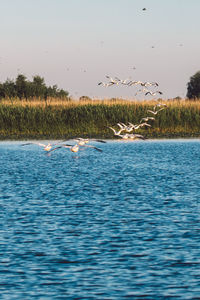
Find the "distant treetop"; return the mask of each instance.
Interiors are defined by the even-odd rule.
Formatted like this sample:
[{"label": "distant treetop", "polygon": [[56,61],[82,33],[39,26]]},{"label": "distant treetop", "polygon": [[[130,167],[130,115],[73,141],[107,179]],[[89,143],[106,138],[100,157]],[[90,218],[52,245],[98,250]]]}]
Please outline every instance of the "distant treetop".
[{"label": "distant treetop", "polygon": [[46,100],[48,97],[61,98],[68,98],[70,94],[66,91],[62,89],[58,89],[57,85],[50,86],[46,86],[44,79],[38,75],[33,76],[33,80],[31,81],[27,80],[26,76],[22,74],[18,74],[18,75],[15,81],[8,79],[3,83],[0,83],[0,99],[5,98],[12,98],[17,97],[20,99],[26,98],[24,99],[38,98]]}]

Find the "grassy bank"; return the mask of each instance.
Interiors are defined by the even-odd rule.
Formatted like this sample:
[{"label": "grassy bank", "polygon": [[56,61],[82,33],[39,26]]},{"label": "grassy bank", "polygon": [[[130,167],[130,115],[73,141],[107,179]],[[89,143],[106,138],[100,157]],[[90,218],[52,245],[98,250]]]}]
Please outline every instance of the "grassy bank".
[{"label": "grassy bank", "polygon": [[[114,138],[113,133],[107,126],[113,126],[117,129],[116,125],[118,122],[138,124],[142,117],[153,116],[146,111],[153,108],[155,101],[141,101],[143,102],[116,100],[110,100],[76,101],[64,102],[52,99],[47,104],[36,99],[30,102],[13,99],[12,101],[2,101],[0,104],[0,139],[11,139],[15,140],[22,139],[50,139],[71,138],[79,136],[85,137]],[[157,114],[151,128],[137,130],[137,133],[143,134],[146,138],[171,137],[200,137],[200,101],[191,101],[181,100],[177,101],[169,100],[163,102],[167,104],[167,108]]]}]

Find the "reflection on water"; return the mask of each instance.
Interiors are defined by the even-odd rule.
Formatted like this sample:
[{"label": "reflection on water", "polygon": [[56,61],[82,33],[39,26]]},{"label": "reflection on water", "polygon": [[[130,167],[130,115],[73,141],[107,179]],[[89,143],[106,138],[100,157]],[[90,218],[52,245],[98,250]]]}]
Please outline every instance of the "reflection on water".
[{"label": "reflection on water", "polygon": [[2,299],[164,299],[197,299],[200,295],[200,279],[199,275],[200,215],[199,207],[200,191],[200,142],[196,140],[187,141],[181,140],[167,141],[110,142],[101,145],[102,153],[90,149],[74,154],[64,148],[47,155],[38,147],[34,145],[27,147],[21,147],[19,142],[0,142],[0,149],[0,214],[1,218],[0,233],[0,276],[1,280],[0,289]]}]

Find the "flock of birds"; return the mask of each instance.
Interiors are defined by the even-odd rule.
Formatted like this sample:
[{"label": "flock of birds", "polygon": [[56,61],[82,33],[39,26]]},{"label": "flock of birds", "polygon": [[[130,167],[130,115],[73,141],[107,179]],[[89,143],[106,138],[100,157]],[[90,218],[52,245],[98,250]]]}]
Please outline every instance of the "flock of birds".
[{"label": "flock of birds", "polygon": [[121,79],[117,77],[115,77],[113,78],[107,75],[106,74],[106,78],[110,79],[109,80],[108,82],[99,82],[98,85],[101,85],[105,87],[109,87],[115,85],[122,85],[131,87],[132,86],[141,86],[142,88],[138,90],[135,94],[135,97],[138,93],[142,92],[147,96],[148,94],[152,96],[154,96],[157,94],[162,95],[163,93],[159,90],[153,91],[148,89],[148,87],[152,87],[156,88],[159,86],[157,82],[150,82],[146,81],[146,82],[139,81],[135,81],[128,79],[130,78],[125,79]]},{"label": "flock of birds", "polygon": [[[149,122],[155,121],[155,116],[161,111],[166,108],[167,105],[163,103],[157,101],[157,102],[153,108],[153,110],[147,110],[147,112],[151,113],[151,116],[147,116],[142,118],[138,124],[133,124],[129,121],[127,125],[121,122],[117,122],[118,129],[111,127],[107,127],[112,130],[115,136],[119,137],[124,140],[147,139],[142,135],[136,133],[136,129],[137,130],[144,127],[145,128],[151,127],[153,125],[148,123]],[[22,144],[22,146],[25,146],[33,144],[37,145],[41,147],[48,153],[55,151],[62,148],[68,149],[72,152],[77,152],[84,148],[91,148],[102,153],[102,149],[92,145],[88,145],[90,141],[93,141],[101,143],[106,143],[106,141],[98,139],[94,139],[90,140],[89,138],[77,138],[72,140],[75,141],[75,144],[65,144],[68,140],[61,141],[56,143],[51,143],[45,144],[38,142],[30,142]],[[146,87],[158,87],[158,82],[151,82],[133,81],[129,79],[122,80],[117,77],[113,78],[109,76],[105,76],[110,80],[106,83],[104,82],[100,82],[97,84],[107,87],[114,85],[118,85],[120,84],[130,86],[137,85],[135,86],[139,85],[143,88],[138,90],[136,94],[143,91],[146,95],[150,94],[151,95],[162,94],[162,91],[157,90],[153,92]]]},{"label": "flock of birds", "polygon": [[[107,127],[109,128],[113,131],[114,135],[124,140],[135,140],[140,139],[145,140],[146,138],[142,135],[135,132],[137,130],[144,127],[145,128],[153,126],[147,122],[151,121],[149,122],[155,121],[155,115],[156,115],[161,111],[167,107],[167,105],[163,103],[157,102],[159,103],[156,103],[152,110],[147,110],[147,112],[151,113],[151,116],[142,117],[139,123],[140,124],[133,124],[129,121],[127,125],[121,122],[116,123],[118,127],[117,131],[116,129],[112,127]],[[106,143],[106,141],[99,139],[94,139],[90,140],[89,138],[76,138],[72,140],[76,143],[74,144],[66,144],[64,143],[70,140],[66,140],[60,141],[56,143],[51,143],[45,144],[38,142],[30,142],[22,144],[21,146],[36,145],[41,146],[45,152],[49,153],[55,151],[62,148],[67,149],[68,149],[72,152],[77,152],[82,149],[85,148],[91,148],[97,151],[102,152],[103,150],[93,145],[90,145],[89,142],[91,141],[102,143]]]},{"label": "flock of birds", "polygon": [[[160,102],[158,102],[153,108],[153,110],[146,110],[153,115],[145,117],[141,119],[139,124],[133,124],[129,122],[128,123],[127,125],[121,122],[117,122],[118,130],[112,127],[109,127],[113,132],[115,136],[117,136],[123,139],[145,139],[144,135],[136,134],[135,131],[140,128],[145,127],[151,127],[152,125],[146,122],[150,121],[154,121],[157,114],[164,109],[167,105]],[[136,95],[141,92],[142,92],[146,95],[145,96],[149,95],[154,96],[158,94],[158,95],[162,95],[163,93],[159,90],[157,90],[153,91],[148,89],[148,87],[152,87],[156,88],[160,85],[156,82],[152,82],[146,81],[144,82],[140,81],[136,81],[130,80],[130,78],[124,79],[126,80],[115,77],[113,78],[107,75],[106,76],[109,82],[99,82],[98,85],[101,85],[105,87],[109,87],[115,85],[119,85],[119,84],[127,86],[138,86],[138,84],[141,88],[137,91],[135,95]],[[131,133],[133,131],[135,132]],[[123,134],[121,133],[124,132]]]},{"label": "flock of birds", "polygon": [[[88,145],[88,144],[90,141],[90,139],[86,138],[87,139],[81,138],[77,138],[73,140],[77,143],[73,144],[63,144],[67,141],[62,141],[55,143],[51,143],[45,144],[38,142],[30,142],[22,144],[21,146],[25,146],[30,145],[32,144],[37,145],[43,148],[43,150],[49,153],[56,150],[63,148],[68,149],[72,152],[78,152],[82,147],[95,149],[96,150],[100,152],[102,152],[102,149],[99,148],[92,145]],[[106,141],[97,139],[93,139],[92,141],[94,141],[102,143],[106,143]]]},{"label": "flock of birds", "polygon": [[[155,121],[155,115],[156,115],[161,111],[167,107],[168,106],[164,103],[159,102],[157,103],[156,103],[152,110],[147,110],[147,112],[151,113],[151,116],[147,116],[142,118],[139,123],[140,124],[133,124],[130,122],[129,121],[127,125],[121,122],[117,123],[116,125],[118,126],[118,130],[112,127],[109,127],[113,132],[115,136],[117,136],[125,140],[145,139],[146,138],[142,135],[135,133],[135,131],[143,127],[145,128],[150,127],[152,127],[152,125],[147,122],[150,121]],[[121,133],[124,132],[123,134]]]}]

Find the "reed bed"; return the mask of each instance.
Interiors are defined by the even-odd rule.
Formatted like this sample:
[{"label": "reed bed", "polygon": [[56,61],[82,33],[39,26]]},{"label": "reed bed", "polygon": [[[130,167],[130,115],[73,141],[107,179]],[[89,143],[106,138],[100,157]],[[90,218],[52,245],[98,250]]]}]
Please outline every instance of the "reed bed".
[{"label": "reed bed", "polygon": [[[0,139],[50,139],[71,138],[79,136],[85,137],[108,138],[114,138],[113,133],[107,126],[113,126],[117,129],[116,123],[121,122],[125,123],[130,122],[136,124],[144,117],[152,115],[146,111],[152,109],[156,102],[154,100],[148,101],[125,100],[121,99],[86,100],[82,101],[75,100],[67,101],[55,99],[50,99],[46,102],[39,99],[34,99],[30,101],[15,99],[1,101],[0,106]],[[163,110],[156,116],[151,128],[137,130],[137,133],[143,134],[146,138],[183,137],[200,137],[200,100],[190,101],[182,99],[180,100],[168,100],[163,102],[167,104],[167,108]]]}]

